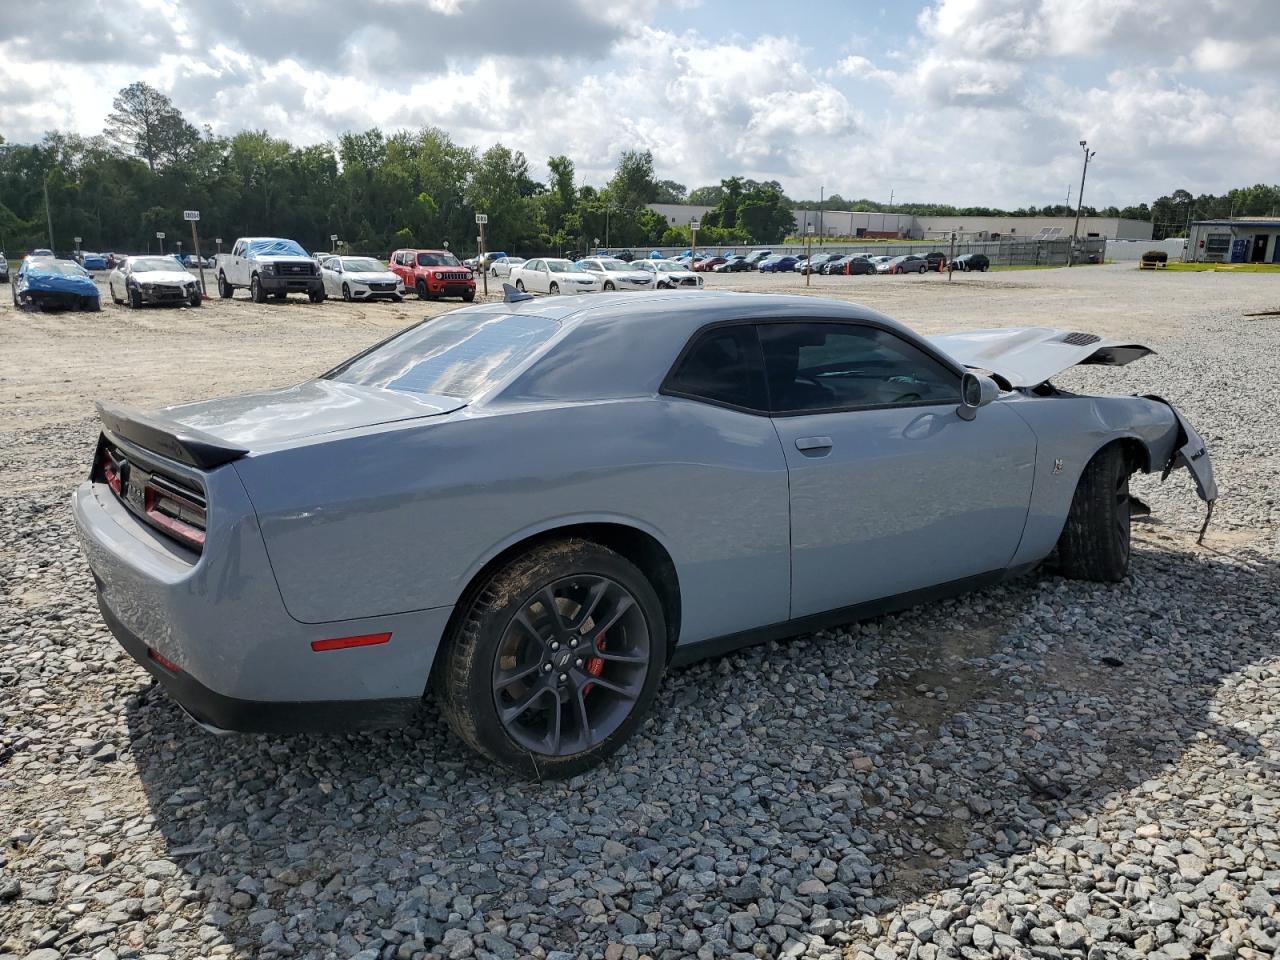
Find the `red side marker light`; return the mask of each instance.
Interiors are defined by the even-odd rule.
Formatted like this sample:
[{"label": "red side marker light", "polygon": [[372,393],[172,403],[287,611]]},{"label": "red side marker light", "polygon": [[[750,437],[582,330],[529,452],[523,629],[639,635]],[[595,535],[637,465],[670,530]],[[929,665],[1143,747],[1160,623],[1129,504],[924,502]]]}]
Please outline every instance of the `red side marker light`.
[{"label": "red side marker light", "polygon": [[182,672],[180,667],[177,664],[165,657],[154,649],[148,648],[147,652],[150,659],[171,673],[178,674]]},{"label": "red side marker light", "polygon": [[388,642],[392,636],[391,632],[381,633],[312,641],[311,646],[312,650],[318,652],[383,644]]}]

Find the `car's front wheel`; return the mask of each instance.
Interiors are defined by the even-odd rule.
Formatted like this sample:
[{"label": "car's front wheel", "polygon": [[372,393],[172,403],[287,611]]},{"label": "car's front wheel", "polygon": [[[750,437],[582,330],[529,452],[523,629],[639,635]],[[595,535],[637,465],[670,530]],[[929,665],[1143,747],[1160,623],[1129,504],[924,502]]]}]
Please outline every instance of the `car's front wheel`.
[{"label": "car's front wheel", "polygon": [[266,291],[262,288],[257,273],[251,277],[250,290],[250,296],[252,301],[256,303],[265,303],[267,299]]},{"label": "car's front wheel", "polygon": [[552,282],[549,287],[549,294],[555,295],[559,294],[560,290],[558,283]]},{"label": "car's front wheel", "polygon": [[352,300],[350,289],[348,284],[344,282],[342,285],[342,296],[343,300],[348,302]]},{"label": "car's front wheel", "polygon": [[518,292],[524,293],[526,290],[525,286],[522,280],[517,279],[515,286]]},{"label": "car's front wheel", "polygon": [[1116,444],[1097,453],[1085,467],[1077,486],[1066,522],[1057,546],[1059,569],[1069,578],[1118,583],[1127,574],[1130,556],[1130,529],[1131,507],[1128,480],[1132,472],[1125,450]]},{"label": "car's front wheel", "polygon": [[603,286],[604,291],[614,291],[616,288],[612,281],[606,281]]},{"label": "car's front wheel", "polygon": [[649,580],[628,560],[603,546],[577,538],[543,543],[503,565],[472,593],[464,612],[440,650],[433,680],[443,713],[455,733],[474,750],[525,774],[542,778],[570,777],[601,762],[629,739],[651,705],[666,662],[666,628],[661,604]]}]

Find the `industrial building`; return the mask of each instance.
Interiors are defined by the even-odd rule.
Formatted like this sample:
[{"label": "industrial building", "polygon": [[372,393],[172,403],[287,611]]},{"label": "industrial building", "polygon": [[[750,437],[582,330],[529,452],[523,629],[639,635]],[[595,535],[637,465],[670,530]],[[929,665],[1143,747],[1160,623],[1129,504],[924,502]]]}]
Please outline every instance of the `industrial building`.
[{"label": "industrial building", "polygon": [[1191,224],[1185,258],[1194,262],[1253,263],[1280,263],[1280,217],[1243,217],[1235,218],[1195,221]]},{"label": "industrial building", "polygon": [[[919,239],[949,240],[953,232],[960,241],[1055,239],[1070,238],[1075,228],[1075,217],[961,216],[919,216],[908,214],[839,210],[795,210],[796,233],[802,237],[812,231],[817,237],[851,237],[871,239]],[[1100,238],[1111,240],[1151,240],[1153,228],[1152,222],[1115,217],[1085,217],[1080,218],[1078,235],[1081,239]],[[649,204],[648,208],[663,215],[671,225],[686,226],[692,218],[704,216],[712,207],[678,204]]]}]

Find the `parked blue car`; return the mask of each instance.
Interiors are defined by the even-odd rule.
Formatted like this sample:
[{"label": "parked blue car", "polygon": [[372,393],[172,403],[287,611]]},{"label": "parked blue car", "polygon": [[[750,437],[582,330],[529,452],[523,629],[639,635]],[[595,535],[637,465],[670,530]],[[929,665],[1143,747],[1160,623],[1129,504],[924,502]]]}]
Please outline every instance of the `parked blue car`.
[{"label": "parked blue car", "polygon": [[795,256],[783,255],[781,256],[771,256],[761,261],[758,267],[759,272],[795,272],[798,260]]},{"label": "parked blue car", "polygon": [[1090,396],[1055,389],[1048,379],[1077,363],[1123,365],[1151,352],[1140,345],[1051,328],[981,330],[928,339],[864,306],[822,299],[702,291],[537,298],[508,289],[506,302],[479,304],[419,323],[300,385],[142,412],[102,403],[95,461],[72,505],[104,619],[126,651],[206,727],[253,731],[336,730],[411,722],[427,690],[459,737],[482,754],[540,779],[580,773],[619,748],[643,721],[669,665],[865,617],[1006,578],[1054,555],[1054,570],[1069,577],[1117,582],[1129,568],[1130,474],[1187,466],[1206,501],[1217,496],[1206,446],[1176,410],[1158,397]]},{"label": "parked blue car", "polygon": [[22,263],[12,287],[13,302],[16,307],[36,307],[42,309],[76,309],[90,311],[100,311],[100,295],[95,283],[83,267],[71,260],[28,256]]},{"label": "parked blue car", "polygon": [[107,257],[103,254],[94,252],[82,252],[81,257],[81,265],[87,270],[104,270],[108,269]]}]

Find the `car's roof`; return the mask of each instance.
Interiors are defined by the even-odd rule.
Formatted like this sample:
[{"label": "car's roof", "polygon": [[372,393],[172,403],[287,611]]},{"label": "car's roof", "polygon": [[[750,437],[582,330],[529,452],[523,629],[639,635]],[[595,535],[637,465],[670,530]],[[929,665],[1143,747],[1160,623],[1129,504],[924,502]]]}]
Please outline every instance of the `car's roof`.
[{"label": "car's roof", "polygon": [[452,316],[470,314],[491,318],[496,314],[544,317],[562,327],[534,360],[488,398],[488,402],[525,401],[576,401],[655,395],[676,357],[694,333],[709,324],[739,320],[796,321],[827,319],[872,321],[919,343],[917,335],[872,309],[857,304],[814,297],[698,290],[640,294],[634,292],[583,297],[549,297],[465,307]]}]

